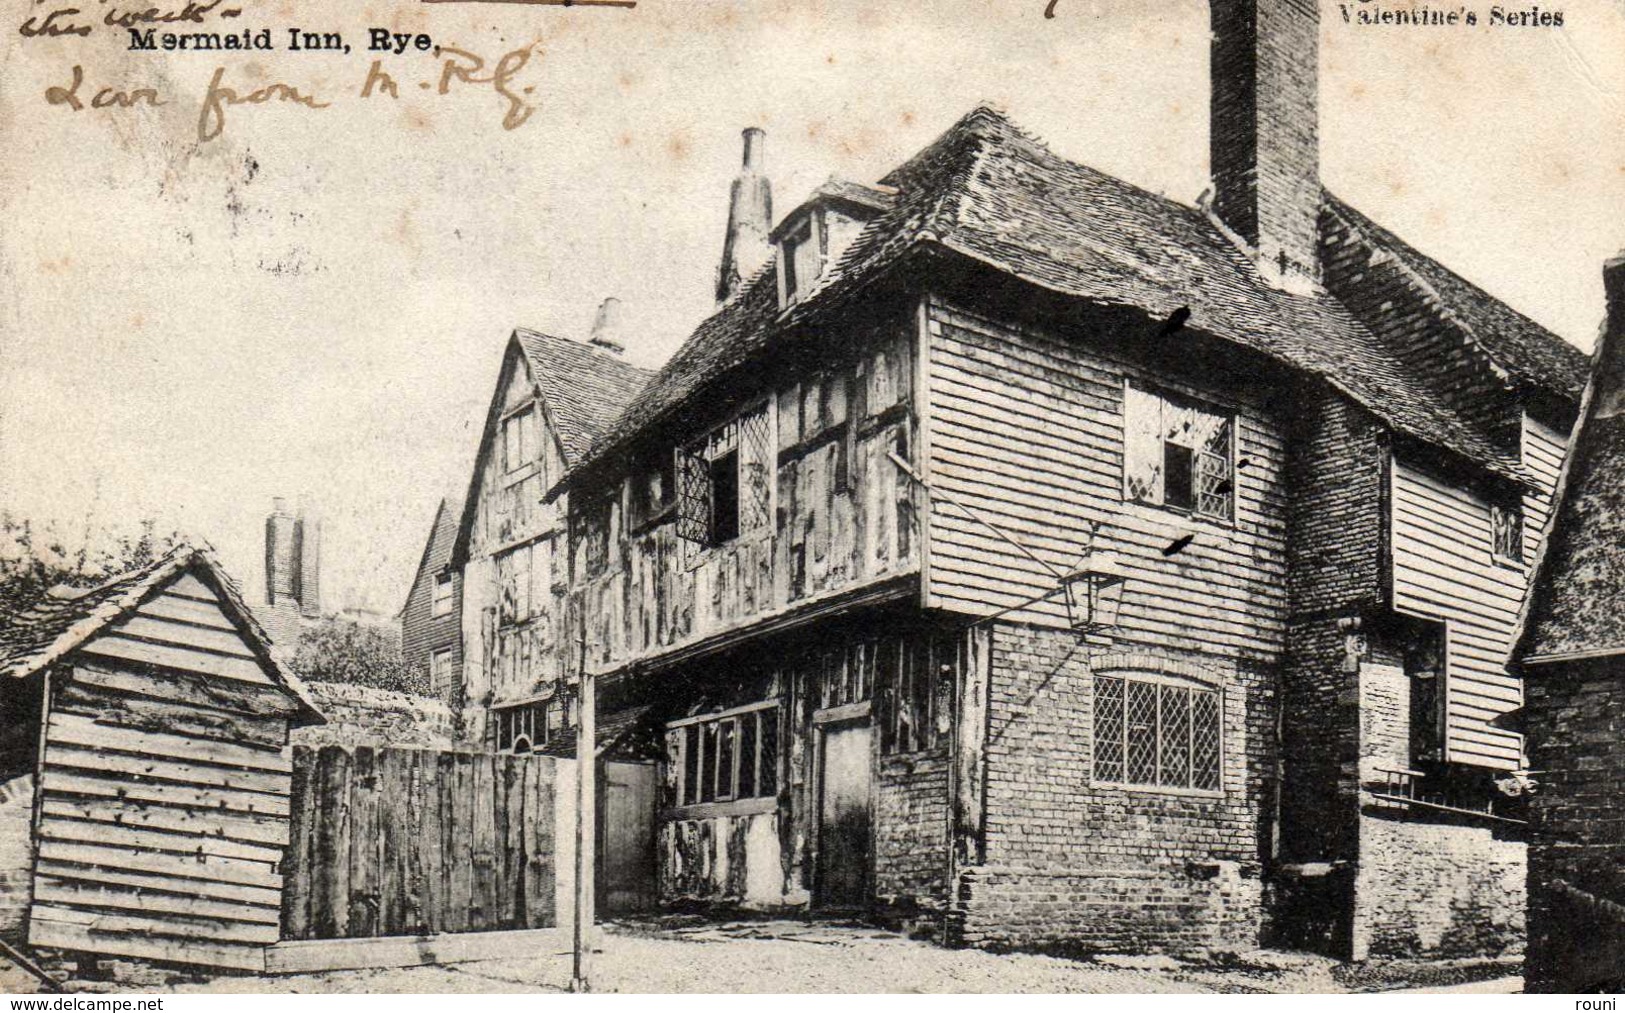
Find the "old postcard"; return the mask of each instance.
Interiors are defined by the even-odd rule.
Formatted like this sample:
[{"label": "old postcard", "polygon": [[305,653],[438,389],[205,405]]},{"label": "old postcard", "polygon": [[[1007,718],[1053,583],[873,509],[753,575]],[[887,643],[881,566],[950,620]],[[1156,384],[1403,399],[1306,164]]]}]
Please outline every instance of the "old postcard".
[{"label": "old postcard", "polygon": [[368,0],[6,0],[0,34],[0,990],[15,992],[1604,992],[1625,989],[1625,428],[1625,1],[1362,0]]}]

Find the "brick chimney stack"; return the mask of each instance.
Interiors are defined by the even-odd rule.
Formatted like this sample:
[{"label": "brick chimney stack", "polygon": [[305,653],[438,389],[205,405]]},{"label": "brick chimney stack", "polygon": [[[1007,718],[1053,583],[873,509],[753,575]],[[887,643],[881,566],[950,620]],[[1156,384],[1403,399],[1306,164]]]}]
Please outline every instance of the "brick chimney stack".
[{"label": "brick chimney stack", "polygon": [[1210,150],[1214,214],[1251,248],[1263,276],[1276,287],[1294,291],[1313,291],[1320,277],[1317,243],[1321,191],[1319,174],[1318,107],[1319,18],[1316,0],[1209,0],[1212,28]]},{"label": "brick chimney stack", "polygon": [[302,512],[297,516],[289,512],[286,499],[278,497],[273,499],[273,510],[266,520],[265,539],[266,604],[274,608],[292,609],[302,615],[315,617],[320,614],[320,521]]},{"label": "brick chimney stack", "polygon": [[765,131],[752,126],[743,131],[743,166],[731,186],[727,230],[716,282],[716,297],[719,304],[725,303],[737,293],[743,283],[759,271],[770,259],[771,249],[768,237],[772,224],[771,187],[763,171],[763,152]]},{"label": "brick chimney stack", "polygon": [[603,300],[596,313],[589,340],[592,345],[618,355],[623,354],[625,350],[623,309],[621,301],[617,297],[611,296]]}]

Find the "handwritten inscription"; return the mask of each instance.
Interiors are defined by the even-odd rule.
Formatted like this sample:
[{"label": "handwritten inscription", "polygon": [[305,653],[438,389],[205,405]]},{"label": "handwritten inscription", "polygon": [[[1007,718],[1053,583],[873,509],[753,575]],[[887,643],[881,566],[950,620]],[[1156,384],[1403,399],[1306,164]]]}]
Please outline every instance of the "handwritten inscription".
[{"label": "handwritten inscription", "polygon": [[[535,86],[521,85],[516,78],[532,59],[533,49],[529,46],[507,52],[493,63],[475,53],[448,46],[434,46],[425,34],[375,36],[376,46],[368,47],[397,56],[422,45],[434,49],[438,72],[416,82],[419,88],[442,96],[458,90],[488,87],[505,102],[501,123],[505,130],[514,130],[526,123],[536,108],[529,97]],[[333,101],[312,89],[280,80],[248,89],[229,80],[225,66],[215,68],[200,105],[197,121],[197,138],[201,143],[218,139],[227,128],[228,112],[237,108],[273,104],[311,110],[329,109]],[[138,105],[165,106],[170,100],[153,87],[104,86],[89,83],[83,65],[72,66],[67,83],[51,85],[44,94],[47,104],[75,113],[86,110],[128,109]],[[363,99],[400,99],[400,85],[395,75],[384,70],[384,59],[374,59],[357,94]]]},{"label": "handwritten inscription", "polygon": [[[101,26],[126,29],[149,24],[203,24],[212,16],[223,19],[239,17],[242,13],[241,7],[227,6],[227,0],[192,0],[179,7],[150,5],[124,6],[114,0],[98,0]],[[24,38],[70,36],[87,36],[92,34],[98,19],[95,12],[79,6],[65,5],[30,15],[19,27],[19,32]],[[36,0],[36,6],[43,6],[40,0]]]}]

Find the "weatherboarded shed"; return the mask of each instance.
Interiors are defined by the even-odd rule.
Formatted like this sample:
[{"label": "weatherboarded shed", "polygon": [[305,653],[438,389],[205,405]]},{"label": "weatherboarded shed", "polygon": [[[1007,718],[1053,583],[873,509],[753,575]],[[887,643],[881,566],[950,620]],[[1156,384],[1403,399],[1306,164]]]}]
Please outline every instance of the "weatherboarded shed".
[{"label": "weatherboarded shed", "polygon": [[207,550],[181,546],[153,564],[86,591],[59,591],[0,630],[0,671],[13,713],[32,713],[37,731],[32,877],[26,939],[35,946],[244,969],[263,969],[263,948],[278,940],[282,858],[288,841],[291,764],[284,752],[290,728],[323,720],[296,677],[279,665],[239,593]]}]

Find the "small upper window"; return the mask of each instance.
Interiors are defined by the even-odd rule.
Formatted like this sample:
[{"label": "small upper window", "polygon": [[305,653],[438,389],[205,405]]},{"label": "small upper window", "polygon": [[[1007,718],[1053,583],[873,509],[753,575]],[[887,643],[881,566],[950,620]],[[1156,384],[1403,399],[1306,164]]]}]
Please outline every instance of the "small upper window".
[{"label": "small upper window", "polygon": [[771,518],[774,441],[770,414],[766,406],[749,411],[710,434],[707,438],[681,452],[677,472],[678,537],[703,544],[720,545],[768,525]]},{"label": "small upper window", "polygon": [[784,299],[786,305],[801,298],[810,292],[821,272],[823,259],[813,217],[809,217],[782,239],[780,261],[782,266]]},{"label": "small upper window", "polygon": [[1230,415],[1197,402],[1130,384],[1126,388],[1124,414],[1125,437],[1124,496],[1133,501],[1168,507],[1223,521],[1233,518],[1234,490],[1232,443],[1234,422]]},{"label": "small upper window", "polygon": [[502,445],[504,472],[515,471],[534,460],[537,448],[535,427],[536,414],[533,408],[528,407],[504,419],[502,426]]},{"label": "small upper window", "polygon": [[437,576],[435,581],[432,604],[432,615],[438,617],[447,615],[452,612],[453,600],[453,575],[449,573],[444,573]]},{"label": "small upper window", "polygon": [[1523,513],[1520,507],[1495,504],[1491,506],[1490,512],[1492,532],[1492,552],[1495,559],[1520,564],[1524,559]]}]

